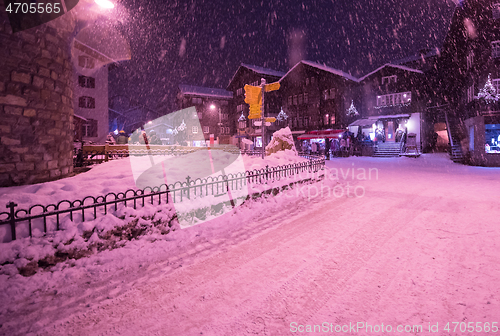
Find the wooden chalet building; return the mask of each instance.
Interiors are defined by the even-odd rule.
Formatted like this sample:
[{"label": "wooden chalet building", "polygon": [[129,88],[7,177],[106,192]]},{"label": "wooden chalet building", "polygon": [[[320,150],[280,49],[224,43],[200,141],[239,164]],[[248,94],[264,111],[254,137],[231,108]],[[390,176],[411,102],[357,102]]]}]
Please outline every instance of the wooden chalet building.
[{"label": "wooden chalet building", "polygon": [[377,134],[382,134],[384,142],[392,143],[401,141],[404,133],[408,134],[412,133],[416,134],[416,139],[419,152],[423,146],[423,141],[427,140],[426,128],[422,126],[423,116],[427,106],[427,94],[426,77],[423,71],[402,65],[388,63],[367,74],[359,79],[363,102],[363,117],[350,124],[351,131],[357,132],[352,128],[358,126],[364,134],[374,140]]},{"label": "wooden chalet building", "polygon": [[452,159],[469,163],[475,165],[500,166],[500,104],[499,100],[500,84],[500,0],[463,0],[457,5],[443,46],[438,64],[438,82],[440,86],[440,94],[445,102],[441,110],[447,123],[447,127],[452,148]]},{"label": "wooden chalet building", "polygon": [[[242,63],[237,70],[230,81],[227,90],[232,92],[233,98],[230,108],[230,119],[234,132],[230,133],[235,135],[236,139],[246,138],[254,142],[254,147],[261,147],[262,143],[261,128],[254,125],[253,121],[248,119],[249,107],[244,101],[245,97],[244,87],[246,84],[255,86],[259,86],[263,77],[268,84],[279,81],[285,73],[270,69]],[[282,89],[266,93],[265,99],[266,117],[275,117],[279,114],[281,107],[281,101]],[[265,143],[269,143],[272,133],[281,127],[274,122],[271,126],[266,128],[267,134]]]},{"label": "wooden chalet building", "polygon": [[[352,103],[359,109],[362,101],[358,87],[358,79],[345,72],[314,62],[303,60],[290,69],[280,80],[283,111],[288,117],[285,122],[278,123],[279,127],[289,126],[298,145],[301,145],[300,139],[312,140],[313,137],[305,134],[327,129],[338,130],[345,129],[347,125],[360,116],[347,112]],[[324,135],[317,139],[324,139]]]},{"label": "wooden chalet building", "polygon": [[196,111],[178,121],[179,125],[184,121],[185,129],[179,137],[183,136],[182,141],[185,141],[187,146],[204,146],[208,143],[221,144],[231,144],[231,135],[235,133],[234,124],[231,119],[232,115],[230,110],[233,93],[219,88],[212,88],[187,85],[179,85],[179,90],[176,99],[177,108],[181,110],[191,107],[195,107]]}]

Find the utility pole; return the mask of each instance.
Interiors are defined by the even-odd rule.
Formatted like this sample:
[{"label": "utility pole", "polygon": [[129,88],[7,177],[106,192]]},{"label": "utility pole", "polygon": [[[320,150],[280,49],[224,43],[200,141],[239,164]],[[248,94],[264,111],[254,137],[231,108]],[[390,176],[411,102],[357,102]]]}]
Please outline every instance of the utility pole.
[{"label": "utility pole", "polygon": [[262,133],[261,131],[262,137],[262,159],[266,158],[265,157],[265,146],[266,140],[265,142],[266,136],[266,131],[265,133],[266,128],[265,113],[265,90],[266,80],[262,77],[260,88],[261,86],[262,104],[262,108],[261,106],[262,111],[261,115],[262,129]]}]

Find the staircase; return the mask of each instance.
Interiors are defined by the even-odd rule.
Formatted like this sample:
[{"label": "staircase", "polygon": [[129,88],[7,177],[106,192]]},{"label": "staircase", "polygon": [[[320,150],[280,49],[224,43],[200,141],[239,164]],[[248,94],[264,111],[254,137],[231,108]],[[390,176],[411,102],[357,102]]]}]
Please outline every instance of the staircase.
[{"label": "staircase", "polygon": [[464,157],[460,143],[461,136],[463,132],[460,125],[460,121],[456,118],[452,116],[445,113],[445,116],[448,133],[449,141],[451,147],[450,156],[451,160],[457,163],[464,163]]},{"label": "staircase", "polygon": [[384,143],[379,141],[377,146],[375,148],[374,155],[372,156],[377,157],[395,157],[399,156],[400,152],[400,143],[398,142],[386,142]]}]

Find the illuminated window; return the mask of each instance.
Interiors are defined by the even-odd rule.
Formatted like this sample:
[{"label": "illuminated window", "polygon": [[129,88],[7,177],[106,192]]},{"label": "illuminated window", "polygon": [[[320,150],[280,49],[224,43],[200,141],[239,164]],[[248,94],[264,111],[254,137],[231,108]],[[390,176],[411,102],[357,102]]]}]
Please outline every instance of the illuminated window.
[{"label": "illuminated window", "polygon": [[192,126],[192,133],[194,134],[198,133],[198,127],[196,126]]},{"label": "illuminated window", "polygon": [[491,42],[492,52],[492,57],[495,58],[499,57],[500,55],[500,41],[493,41],[495,42]]},{"label": "illuminated window", "polygon": [[500,3],[494,3],[492,7],[492,13],[493,19],[499,19],[500,17]]}]

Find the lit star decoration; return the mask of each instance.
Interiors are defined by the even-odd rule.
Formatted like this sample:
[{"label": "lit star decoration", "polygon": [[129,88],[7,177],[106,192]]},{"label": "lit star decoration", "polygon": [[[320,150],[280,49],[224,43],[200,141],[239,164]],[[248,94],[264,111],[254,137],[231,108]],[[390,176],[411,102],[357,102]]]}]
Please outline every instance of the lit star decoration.
[{"label": "lit star decoration", "polygon": [[243,111],[242,113],[238,120],[240,122],[242,122],[246,120],[245,115],[244,117]]},{"label": "lit star decoration", "polygon": [[281,109],[281,110],[277,117],[275,118],[279,121],[283,121],[287,119],[288,117],[288,115],[284,112],[282,108]]},{"label": "lit star decoration", "polygon": [[347,115],[350,116],[355,116],[359,115],[359,113],[355,107],[353,103],[353,99],[351,102],[351,104],[347,111]]},{"label": "lit star decoration", "polygon": [[497,93],[496,89],[493,85],[490,77],[491,75],[490,73],[484,87],[481,89],[475,99],[479,99],[483,98],[487,104],[494,103],[492,102],[497,102],[500,98],[498,94]]}]

